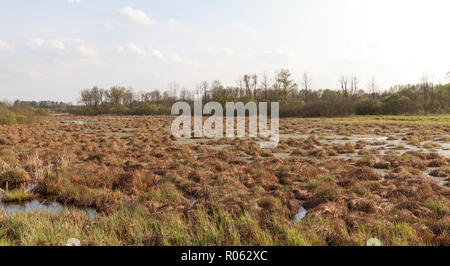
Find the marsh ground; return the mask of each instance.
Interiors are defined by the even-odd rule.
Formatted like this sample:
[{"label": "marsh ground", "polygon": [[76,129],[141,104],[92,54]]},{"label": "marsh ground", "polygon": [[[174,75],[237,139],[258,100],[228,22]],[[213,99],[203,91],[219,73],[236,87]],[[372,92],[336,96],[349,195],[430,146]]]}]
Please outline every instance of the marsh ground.
[{"label": "marsh ground", "polygon": [[0,126],[0,186],[2,197],[0,209],[0,245],[64,245],[69,238],[79,238],[83,245],[365,245],[368,238],[377,237],[386,245],[450,245],[449,187],[450,169],[450,116],[364,117],[309,119],[292,118],[280,120],[281,141],[276,149],[260,149],[257,139],[176,139],[169,134],[172,117],[158,116],[144,117],[110,116],[82,117],[60,115],[47,117],[40,123]]}]

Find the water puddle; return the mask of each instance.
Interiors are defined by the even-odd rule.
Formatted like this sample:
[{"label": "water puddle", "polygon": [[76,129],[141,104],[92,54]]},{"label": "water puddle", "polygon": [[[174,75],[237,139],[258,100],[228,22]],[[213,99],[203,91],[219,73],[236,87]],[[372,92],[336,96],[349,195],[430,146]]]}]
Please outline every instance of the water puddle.
[{"label": "water puddle", "polygon": [[29,193],[36,188],[37,184],[38,183],[31,182],[33,183],[29,183],[26,188],[25,191],[25,193]]},{"label": "water puddle", "polygon": [[299,209],[296,215],[292,218],[292,222],[296,223],[297,222],[301,221],[306,215],[308,211],[303,207],[302,203],[301,201],[299,208]]},{"label": "water puddle", "polygon": [[312,134],[279,134],[280,139],[305,139],[309,138]]},{"label": "water puddle", "polygon": [[390,170],[386,169],[381,169],[373,168],[373,169],[376,173],[380,174],[382,178],[381,177],[381,181],[384,181],[385,180],[385,176],[388,172]]},{"label": "water puddle", "polygon": [[55,167],[55,165],[54,164],[51,164],[43,166],[43,170],[47,170]]},{"label": "water puddle", "polygon": [[188,204],[189,202],[190,207],[193,207],[198,201],[199,200],[195,200],[187,199]]},{"label": "water puddle", "polygon": [[[322,141],[327,144],[324,146],[340,145],[344,145],[347,143],[351,143],[354,145],[361,142],[366,144],[364,148],[374,148],[381,149],[383,154],[384,153],[389,150],[394,150],[401,154],[410,151],[429,152],[427,153],[435,152],[442,156],[449,158],[450,156],[450,143],[439,141],[435,142],[437,147],[425,147],[423,145],[431,141],[424,141],[418,144],[418,146],[413,145],[412,146],[408,140],[404,140],[396,134],[393,139],[387,136],[371,135],[352,135],[348,136],[340,135],[329,135],[324,138],[318,135],[319,141]],[[308,134],[280,134],[280,139],[306,139],[312,135]],[[337,158],[349,159],[361,156],[357,155],[355,156],[351,155],[349,156],[338,156]]]},{"label": "water puddle", "polygon": [[334,158],[348,160],[356,160],[362,157],[362,156],[357,153],[348,153],[344,154],[339,154],[335,156],[331,157]]},{"label": "water puddle", "polygon": [[441,186],[445,186],[447,182],[446,183],[446,178],[442,177],[435,177],[431,175],[430,174],[425,172],[426,173],[423,173],[426,177],[432,180],[437,183]]},{"label": "water puddle", "polygon": [[[37,199],[31,201],[18,203],[16,202],[6,203],[0,200],[0,210],[8,214],[22,213],[33,212],[43,212],[60,213],[68,209],[67,207],[56,201],[48,201]],[[90,208],[74,208],[83,213],[89,217],[90,220],[98,216],[97,210]]]},{"label": "water puddle", "polygon": [[89,123],[88,121],[82,120],[67,120],[63,122],[67,123],[72,124],[85,125]]}]

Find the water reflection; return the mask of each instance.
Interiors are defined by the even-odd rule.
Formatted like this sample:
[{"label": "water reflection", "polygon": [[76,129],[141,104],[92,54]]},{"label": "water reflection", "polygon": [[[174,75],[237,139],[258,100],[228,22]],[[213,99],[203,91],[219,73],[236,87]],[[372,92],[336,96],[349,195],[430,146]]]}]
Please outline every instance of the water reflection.
[{"label": "water reflection", "polygon": [[[0,200],[0,210],[8,214],[22,213],[33,212],[45,212],[60,213],[66,210],[70,209],[60,203],[56,201],[48,201],[37,199],[31,201],[20,203],[6,203]],[[95,218],[98,214],[96,210],[91,208],[74,208],[77,210],[85,214],[91,219]]]}]

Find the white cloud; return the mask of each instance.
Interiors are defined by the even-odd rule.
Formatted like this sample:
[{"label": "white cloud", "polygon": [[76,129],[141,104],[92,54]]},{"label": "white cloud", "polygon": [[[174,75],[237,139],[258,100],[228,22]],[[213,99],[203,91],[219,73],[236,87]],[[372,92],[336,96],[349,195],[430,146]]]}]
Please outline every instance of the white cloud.
[{"label": "white cloud", "polygon": [[93,57],[97,55],[97,50],[83,43],[81,43],[75,47],[76,51],[77,51],[82,55],[88,57]]},{"label": "white cloud", "polygon": [[1,40],[0,41],[0,51],[6,51],[13,50],[14,48],[13,46]]},{"label": "white cloud", "polygon": [[68,3],[73,4],[77,4],[81,2],[81,0],[67,0]]},{"label": "white cloud", "polygon": [[133,54],[143,56],[150,56],[155,58],[163,62],[169,63],[188,64],[194,64],[194,62],[174,52],[165,53],[152,45],[141,45],[134,43],[129,43],[126,49],[120,45],[117,49],[118,53],[125,54],[127,51]]},{"label": "white cloud", "polygon": [[128,46],[128,49],[129,51],[138,55],[149,56],[149,55],[154,57],[162,61],[167,61],[166,57],[165,57],[161,51],[151,45],[139,45],[134,43],[130,43]]},{"label": "white cloud", "polygon": [[32,39],[29,45],[33,50],[48,51],[57,52],[55,53],[60,53],[65,50],[65,46],[63,41],[58,39],[49,39],[47,40],[39,38],[35,38],[33,39]]},{"label": "white cloud", "polygon": [[149,18],[147,14],[144,11],[137,9],[132,8],[128,6],[122,8],[117,11],[120,15],[135,23],[147,26],[151,25],[155,23],[155,21]]},{"label": "white cloud", "polygon": [[237,55],[237,52],[230,48],[224,47],[211,47],[207,49],[207,50],[209,54],[217,56],[220,55],[233,56]]},{"label": "white cloud", "polygon": [[103,22],[103,27],[108,30],[113,30],[115,29],[115,25],[113,23],[109,22],[105,22],[104,24]]},{"label": "white cloud", "polygon": [[161,51],[157,49],[153,48],[151,48],[151,51],[153,55],[162,61],[166,61],[166,59]]},{"label": "white cloud", "polygon": [[188,59],[181,56],[174,52],[172,52],[168,54],[169,59],[173,62],[177,63],[190,65],[194,64],[194,62]]},{"label": "white cloud", "polygon": [[77,39],[65,39],[67,38],[59,39],[48,39],[36,38],[31,40],[28,46],[33,50],[41,53],[45,53],[56,56],[70,57],[71,56],[85,58],[91,58],[96,57],[98,53],[96,49],[86,44],[83,40]]}]

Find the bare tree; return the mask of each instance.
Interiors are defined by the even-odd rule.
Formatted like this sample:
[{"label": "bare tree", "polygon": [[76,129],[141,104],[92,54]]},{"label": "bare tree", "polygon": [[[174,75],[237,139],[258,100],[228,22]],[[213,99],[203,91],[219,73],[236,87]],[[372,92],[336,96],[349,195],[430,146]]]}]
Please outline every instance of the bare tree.
[{"label": "bare tree", "polygon": [[133,90],[131,87],[126,90],[125,91],[122,99],[122,103],[123,105],[131,107],[132,104],[134,100],[134,95]]},{"label": "bare tree", "polygon": [[243,76],[243,80],[245,87],[246,96],[251,96],[251,75],[246,74]]},{"label": "bare tree", "polygon": [[270,87],[267,73],[265,71],[262,76],[261,87],[262,91],[263,89],[264,95],[264,101],[267,102],[267,91],[269,88]]},{"label": "bare tree", "polygon": [[376,94],[378,91],[378,86],[376,82],[374,77],[373,76],[368,86],[369,93],[371,94],[372,98],[375,98]]},{"label": "bare tree", "polygon": [[288,100],[288,95],[297,90],[298,86],[291,78],[291,75],[288,69],[281,69],[276,75],[276,85],[279,90],[280,98],[281,102],[287,102]]},{"label": "bare tree", "polygon": [[221,103],[225,104],[226,100],[226,92],[220,80],[215,80],[210,84],[211,98],[215,101],[217,101]]},{"label": "bare tree", "polygon": [[89,89],[83,89],[81,92],[81,97],[80,102],[84,104],[86,106],[92,106],[92,97],[91,90]]},{"label": "bare tree", "polygon": [[183,87],[180,93],[180,99],[183,101],[190,101],[191,99],[191,92],[187,89]]},{"label": "bare tree", "polygon": [[252,81],[251,83],[253,91],[253,94],[255,98],[257,95],[258,78],[257,74],[253,74],[251,77],[251,81]]},{"label": "bare tree", "polygon": [[430,90],[433,86],[431,82],[430,83],[429,78],[427,74],[423,74],[421,80],[420,87],[419,85],[421,92],[422,90],[423,95],[426,100],[428,99],[428,95]]},{"label": "bare tree", "polygon": [[340,89],[343,95],[347,98],[349,95],[349,79],[345,76],[341,76],[339,80],[339,83]]},{"label": "bare tree", "polygon": [[359,85],[359,79],[355,76],[354,76],[350,78],[350,96],[353,98],[357,93],[359,89],[358,87]]},{"label": "bare tree", "polygon": [[141,102],[151,102],[152,100],[152,96],[151,92],[141,92],[140,94]]},{"label": "bare tree", "polygon": [[114,86],[115,87],[110,88],[106,95],[107,98],[109,102],[118,105],[122,103],[120,102],[122,102],[126,92],[126,89],[127,88]]},{"label": "bare tree", "polygon": [[92,103],[93,107],[97,110],[99,106],[103,103],[103,97],[104,93],[102,89],[100,89],[96,86],[94,86],[91,90]]},{"label": "bare tree", "polygon": [[201,83],[199,83],[195,86],[194,95],[194,100],[200,100],[204,97],[201,96],[203,95],[202,90]]},{"label": "bare tree", "polygon": [[169,99],[171,99],[170,95],[168,91],[163,91],[162,96],[162,100],[161,100],[164,105],[169,105],[169,104],[171,100]]},{"label": "bare tree", "polygon": [[209,83],[206,81],[202,81],[200,84],[200,88],[203,92],[204,100],[206,104],[207,101],[207,92],[209,88]]},{"label": "bare tree", "polygon": [[180,87],[176,81],[172,81],[168,84],[169,96],[170,96],[174,98],[175,99],[176,99],[177,93],[177,92],[179,88]]},{"label": "bare tree", "polygon": [[159,104],[161,100],[161,94],[159,90],[154,90],[150,93],[151,95],[151,101],[157,104]]},{"label": "bare tree", "polygon": [[310,77],[309,76],[308,72],[304,72],[302,76],[301,85],[304,96],[304,101],[307,102],[308,100],[308,96],[311,89],[312,83],[312,81]]}]

